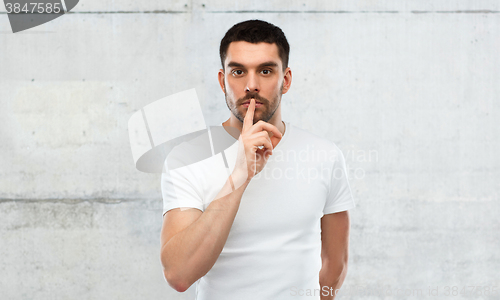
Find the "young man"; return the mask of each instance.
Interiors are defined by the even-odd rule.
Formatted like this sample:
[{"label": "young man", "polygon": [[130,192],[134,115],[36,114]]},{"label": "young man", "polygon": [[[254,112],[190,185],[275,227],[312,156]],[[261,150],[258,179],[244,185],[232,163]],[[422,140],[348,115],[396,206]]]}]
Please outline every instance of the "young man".
[{"label": "young man", "polygon": [[[183,292],[197,281],[197,300],[252,299],[333,299],[344,280],[347,270],[349,230],[349,216],[347,210],[354,207],[342,153],[333,143],[281,120],[281,98],[291,87],[292,74],[288,65],[289,45],[281,29],[264,21],[250,20],[234,25],[221,40],[220,51],[222,67],[217,76],[231,114],[223,125],[234,144],[224,151],[225,156],[217,155],[197,163],[162,174],[162,191],[164,202],[164,218],[161,236],[161,259],[166,280],[177,291]],[[230,177],[226,172],[224,164],[231,166]]]}]

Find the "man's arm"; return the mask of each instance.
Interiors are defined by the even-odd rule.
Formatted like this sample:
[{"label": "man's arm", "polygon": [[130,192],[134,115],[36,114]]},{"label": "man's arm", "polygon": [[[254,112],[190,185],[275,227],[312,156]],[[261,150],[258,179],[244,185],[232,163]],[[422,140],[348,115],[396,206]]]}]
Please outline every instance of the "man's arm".
[{"label": "man's arm", "polygon": [[204,212],[194,208],[188,209],[177,208],[168,211],[164,216],[161,234],[161,260],[164,270],[164,275],[169,285],[179,292],[184,292],[197,280],[203,276],[212,268],[223,249],[239,206],[244,191],[250,180],[245,181],[243,176],[233,174],[231,177],[237,187],[233,192],[229,178],[217,196],[207,207]]},{"label": "man's arm", "polygon": [[[243,122],[243,126],[239,139],[238,151],[235,168],[221,190],[215,198],[207,207],[204,212],[194,209],[182,210],[178,208],[170,210],[165,215],[161,235],[161,261],[164,268],[164,276],[168,283],[177,291],[184,292],[196,281],[203,276],[212,268],[223,249],[238,209],[244,191],[253,177],[262,170],[272,152],[282,137],[281,133],[274,125],[261,121],[253,124],[255,105],[255,99],[252,98]],[[264,146],[264,150],[257,147]]]},{"label": "man's arm", "polygon": [[[321,231],[322,249],[321,251],[322,265],[319,276],[321,291],[321,300],[331,300],[335,298],[336,292],[342,285],[347,273],[348,257],[349,232],[350,224],[348,210],[341,212],[324,215],[321,219]],[[328,289],[328,295],[326,292]]]}]

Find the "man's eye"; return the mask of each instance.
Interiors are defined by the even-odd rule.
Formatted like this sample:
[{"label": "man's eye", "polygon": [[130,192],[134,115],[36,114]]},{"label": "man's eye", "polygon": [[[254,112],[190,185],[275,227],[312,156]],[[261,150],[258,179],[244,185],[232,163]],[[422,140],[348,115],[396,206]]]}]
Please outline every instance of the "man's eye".
[{"label": "man's eye", "polygon": [[262,74],[267,75],[271,73],[271,70],[266,69],[261,71],[264,73]]},{"label": "man's eye", "polygon": [[233,74],[238,75],[242,75],[243,73],[243,71],[241,70],[233,70]]}]

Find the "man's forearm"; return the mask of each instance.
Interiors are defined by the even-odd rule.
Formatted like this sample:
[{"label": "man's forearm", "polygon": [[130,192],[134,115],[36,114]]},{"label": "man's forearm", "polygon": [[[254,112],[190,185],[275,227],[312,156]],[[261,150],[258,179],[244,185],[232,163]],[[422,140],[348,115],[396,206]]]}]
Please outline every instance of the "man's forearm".
[{"label": "man's forearm", "polygon": [[[173,236],[161,249],[161,258],[167,280],[175,285],[177,290],[182,291],[187,289],[197,280],[206,274],[212,268],[220,254],[225,244],[238,209],[243,193],[249,182],[243,178],[243,176],[233,174],[227,181],[216,197],[207,207],[198,219],[182,231]],[[235,189],[233,192],[233,185]]]}]

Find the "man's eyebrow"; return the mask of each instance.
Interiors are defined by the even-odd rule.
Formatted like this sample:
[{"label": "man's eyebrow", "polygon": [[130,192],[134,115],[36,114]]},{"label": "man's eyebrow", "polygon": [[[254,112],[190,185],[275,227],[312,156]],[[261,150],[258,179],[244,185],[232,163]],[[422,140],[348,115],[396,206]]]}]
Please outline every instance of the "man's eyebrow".
[{"label": "man's eyebrow", "polygon": [[[267,61],[269,62],[265,62],[258,65],[258,67],[278,67],[278,65],[276,62],[272,61]],[[229,62],[228,65],[228,67],[231,67],[244,68],[244,65],[240,63],[234,62]]]}]

